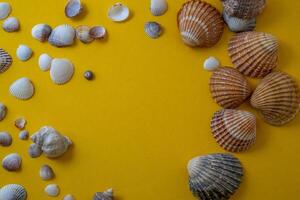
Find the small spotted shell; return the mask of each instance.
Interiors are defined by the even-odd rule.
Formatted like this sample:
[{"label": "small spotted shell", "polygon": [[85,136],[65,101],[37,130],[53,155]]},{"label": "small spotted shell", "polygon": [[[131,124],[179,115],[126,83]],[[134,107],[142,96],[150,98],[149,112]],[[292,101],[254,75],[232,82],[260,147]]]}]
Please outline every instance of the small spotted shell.
[{"label": "small spotted shell", "polygon": [[50,71],[50,76],[52,80],[55,84],[64,84],[71,80],[72,77],[74,72],[74,68],[72,63],[67,59],[62,59],[56,58],[52,60]]},{"label": "small spotted shell", "polygon": [[12,139],[11,135],[7,132],[0,132],[0,146],[2,146],[6,147],[11,145],[12,143]]},{"label": "small spotted shell", "polygon": [[2,161],[2,167],[8,171],[18,171],[21,167],[22,160],[20,156],[16,153],[14,153],[7,155]]}]

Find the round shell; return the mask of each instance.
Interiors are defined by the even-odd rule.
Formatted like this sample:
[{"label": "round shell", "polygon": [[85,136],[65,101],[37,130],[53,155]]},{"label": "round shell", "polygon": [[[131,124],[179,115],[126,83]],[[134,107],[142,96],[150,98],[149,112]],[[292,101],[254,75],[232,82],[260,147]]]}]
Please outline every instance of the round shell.
[{"label": "round shell", "polygon": [[220,66],[220,62],[214,57],[210,57],[206,59],[203,65],[204,69],[209,71],[213,71],[215,70]]},{"label": "round shell", "polygon": [[40,146],[34,143],[30,145],[28,149],[28,153],[31,158],[37,158],[37,157],[41,156],[41,155],[43,152]]},{"label": "round shell", "polygon": [[25,118],[21,117],[22,118],[18,118],[16,119],[14,124],[16,125],[14,126],[20,130],[23,130],[25,127],[27,122]]},{"label": "round shell", "polygon": [[24,77],[17,80],[13,83],[11,85],[9,90],[11,94],[12,95],[17,98],[22,100],[26,100],[31,98],[33,96],[34,92],[34,87],[32,83],[28,78]]},{"label": "round shell", "polygon": [[16,153],[14,153],[7,155],[2,161],[2,167],[8,171],[18,171],[21,167],[22,160],[20,156]]},{"label": "round shell", "polygon": [[40,55],[38,63],[39,63],[39,68],[43,71],[48,71],[50,69],[52,60],[52,57],[45,53]]},{"label": "round shell", "polygon": [[76,34],[77,40],[78,38],[81,42],[85,43],[89,43],[93,41],[94,39],[95,38],[91,37],[90,32],[90,28],[87,26],[81,26],[83,25],[79,26],[76,29]]},{"label": "round shell", "polygon": [[158,38],[161,34],[162,32],[162,28],[160,24],[156,22],[147,22],[144,27],[144,29],[147,35],[152,38],[154,39]]},{"label": "round shell", "polygon": [[52,29],[49,25],[45,24],[39,24],[35,25],[32,29],[32,32],[31,33],[33,38],[34,38],[40,41],[40,42],[44,42],[47,41],[52,31]]},{"label": "round shell", "polygon": [[298,87],[296,83],[288,74],[281,72],[272,72],[263,79],[262,80],[253,93],[251,97],[251,105],[255,108],[259,110],[264,120],[268,123],[272,125],[280,126],[285,124],[291,121],[295,116],[298,112],[300,104],[300,96]]},{"label": "round shell", "polygon": [[105,37],[107,33],[105,28],[102,26],[95,26],[91,28],[89,34],[91,35],[89,36],[95,39],[101,39]]},{"label": "round shell", "polygon": [[225,108],[236,108],[242,104],[250,95],[251,93],[251,89],[247,81],[236,69],[229,67],[219,67],[218,69],[214,71],[210,79],[210,91],[214,100],[222,107]]},{"label": "round shell", "polygon": [[55,175],[54,176],[54,172],[52,168],[48,165],[43,165],[40,169],[39,174],[42,180],[49,180],[53,179]]},{"label": "round shell", "polygon": [[5,2],[1,2],[0,5],[0,20],[2,20],[8,17],[11,12],[11,7],[9,3]]},{"label": "round shell", "polygon": [[166,0],[151,0],[151,4],[150,7],[151,13],[155,16],[160,16],[164,14],[168,9],[168,4]]},{"label": "round shell", "polygon": [[4,104],[0,102],[0,121],[2,121],[6,116],[7,112],[7,108]]},{"label": "round shell", "polygon": [[222,0],[223,8],[224,6],[224,11],[230,16],[237,17],[243,19],[250,19],[254,18],[260,14],[263,10],[264,9],[266,4],[266,0]]},{"label": "round shell", "polygon": [[27,198],[27,194],[26,190],[23,186],[16,184],[10,184],[2,187],[0,191],[0,199],[3,200],[26,200]]},{"label": "round shell", "polygon": [[52,80],[55,84],[64,84],[68,82],[72,77],[74,72],[74,68],[72,63],[69,60],[65,59],[60,59],[56,58],[52,60],[50,72],[50,76]]},{"label": "round shell", "polygon": [[238,189],[241,182],[242,181],[243,171],[242,165],[238,159],[232,155],[228,154],[211,154],[194,158],[188,162],[189,183],[190,189],[194,195],[198,198],[202,200],[222,200],[229,199],[232,194]]},{"label": "round shell", "polygon": [[6,51],[1,48],[0,49],[0,73],[3,73],[4,72],[11,66],[12,62],[12,58]]},{"label": "round shell", "polygon": [[0,146],[8,147],[9,146],[12,144],[12,139],[11,135],[7,132],[0,132]]},{"label": "round shell", "polygon": [[58,47],[63,47],[72,45],[74,42],[75,34],[75,30],[69,25],[64,24],[56,27],[51,33],[49,37],[48,42],[52,45]]},{"label": "round shell", "polygon": [[50,184],[45,187],[45,192],[48,196],[55,197],[59,195],[60,191],[59,187],[57,186],[59,185],[54,184]]},{"label": "round shell", "polygon": [[243,19],[235,17],[230,16],[225,12],[223,12],[223,18],[228,27],[230,31],[234,32],[238,32],[251,31],[255,29],[256,25],[256,20],[255,18],[249,19]]},{"label": "round shell", "polygon": [[83,7],[80,0],[69,0],[67,4],[66,3],[65,11],[65,15],[69,18],[73,18],[77,16],[83,11]]},{"label": "round shell", "polygon": [[67,196],[64,196],[63,200],[75,200],[75,197],[73,195],[69,194],[65,195]]},{"label": "round shell", "polygon": [[219,11],[208,3],[198,0],[192,0],[185,3],[182,7],[178,14],[177,19],[180,34],[184,43],[192,47],[210,47],[216,44],[220,39],[223,33],[224,28],[224,24],[223,20]]},{"label": "round shell", "polygon": [[20,131],[19,135],[19,139],[23,140],[27,140],[29,137],[29,132],[26,130],[22,130],[24,131]]},{"label": "round shell", "polygon": [[19,30],[20,26],[18,19],[14,17],[10,17],[6,19],[3,23],[2,28],[7,32],[14,32]]},{"label": "round shell", "polygon": [[113,198],[113,189],[111,188],[103,192],[98,192],[94,194],[93,200],[112,200]]},{"label": "round shell", "polygon": [[19,59],[19,60],[24,61],[26,61],[30,59],[33,53],[31,48],[30,48],[26,45],[19,45],[19,47],[17,49],[16,54]]},{"label": "round shell", "polygon": [[119,22],[125,21],[129,16],[129,12],[130,14],[128,7],[124,5],[121,3],[117,3],[115,4],[110,8],[108,12],[108,16],[112,21]]},{"label": "round shell", "polygon": [[273,69],[277,67],[278,61],[278,43],[276,38],[271,35],[266,33],[254,32],[245,32],[243,33],[239,33],[233,36],[234,37],[230,40],[228,49],[233,65],[243,74],[250,77],[257,78],[261,78],[265,76],[270,73]]}]

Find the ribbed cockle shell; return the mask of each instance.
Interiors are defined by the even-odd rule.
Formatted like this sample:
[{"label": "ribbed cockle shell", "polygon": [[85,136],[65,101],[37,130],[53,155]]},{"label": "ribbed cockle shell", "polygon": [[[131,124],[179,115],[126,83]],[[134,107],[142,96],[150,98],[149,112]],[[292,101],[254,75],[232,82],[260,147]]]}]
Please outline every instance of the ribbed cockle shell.
[{"label": "ribbed cockle shell", "polygon": [[113,189],[111,188],[103,192],[99,192],[95,193],[94,198],[93,196],[93,200],[112,200],[113,198]]}]

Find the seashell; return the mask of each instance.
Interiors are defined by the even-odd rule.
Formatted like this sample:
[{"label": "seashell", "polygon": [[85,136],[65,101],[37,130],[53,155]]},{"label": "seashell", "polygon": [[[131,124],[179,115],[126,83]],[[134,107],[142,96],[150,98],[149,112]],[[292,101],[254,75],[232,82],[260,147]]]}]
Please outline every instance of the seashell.
[{"label": "seashell", "polygon": [[31,49],[32,48],[27,47],[29,46],[23,45],[19,45],[19,47],[17,49],[16,54],[19,59],[19,60],[24,61],[25,61],[29,60],[33,53]]},{"label": "seashell", "polygon": [[74,42],[75,34],[75,30],[69,25],[63,24],[65,25],[60,25],[55,28],[51,33],[49,37],[48,42],[52,45],[58,47],[63,47],[72,45]]},{"label": "seashell", "polygon": [[266,4],[266,0],[250,0],[252,1],[246,0],[222,0],[223,8],[224,6],[224,11],[230,16],[231,16],[243,19],[252,19],[259,15],[263,10],[264,9]]},{"label": "seashell", "polygon": [[48,196],[55,197],[59,195],[60,191],[59,187],[57,186],[59,185],[54,184],[50,184],[45,187],[45,192]]},{"label": "seashell", "polygon": [[23,140],[27,140],[29,137],[29,132],[26,130],[22,130],[24,131],[20,131],[19,135],[19,139]]},{"label": "seashell", "polygon": [[54,172],[52,168],[48,165],[43,165],[40,169],[39,174],[42,180],[49,180],[53,179],[55,175],[54,176]]},{"label": "seashell", "polygon": [[40,157],[43,152],[40,146],[34,143],[29,146],[28,153],[31,158],[35,158]]},{"label": "seashell", "polygon": [[192,0],[185,3],[180,10],[178,14],[177,19],[179,29],[183,42],[189,46],[194,47],[210,47],[216,44],[220,39],[223,33],[224,27],[224,23],[220,13],[217,9],[208,3],[200,0]]},{"label": "seashell", "polygon": [[77,16],[83,11],[83,7],[80,0],[69,0],[65,8],[65,14],[68,18],[72,18]]},{"label": "seashell", "polygon": [[2,167],[8,171],[18,171],[21,167],[22,160],[20,156],[16,153],[14,153],[7,155],[2,161]]},{"label": "seashell", "polygon": [[87,26],[81,26],[83,25],[79,26],[76,29],[76,34],[77,40],[78,38],[81,42],[85,43],[89,43],[93,41],[95,39],[91,37],[90,34],[90,28]]},{"label": "seashell", "polygon": [[94,77],[94,73],[92,71],[88,70],[86,72],[85,70],[84,77],[88,80],[92,80]]},{"label": "seashell", "polygon": [[150,7],[151,13],[155,16],[160,16],[164,14],[168,9],[168,4],[166,0],[151,0],[151,4]]},{"label": "seashell", "polygon": [[105,38],[106,34],[107,34],[106,29],[102,26],[95,26],[91,28],[89,34],[91,35],[89,36],[95,39],[101,39]]},{"label": "seashell", "polygon": [[243,172],[243,168],[240,162],[237,158],[230,154],[225,154],[220,153],[216,154],[211,154],[203,156],[196,157],[189,161],[187,168],[188,168],[189,178],[189,184],[191,192],[198,198],[202,200],[222,200],[229,199],[232,194],[238,189],[240,184],[242,180]]},{"label": "seashell", "polygon": [[233,65],[243,74],[250,77],[260,78],[265,76],[270,73],[273,69],[277,67],[278,61],[278,43],[276,38],[271,35],[266,33],[254,32],[246,32],[242,33],[238,33],[230,40],[228,49]]},{"label": "seashell", "polygon": [[162,32],[162,28],[160,24],[156,22],[147,22],[144,27],[144,29],[147,35],[152,38],[154,39],[159,37],[160,36]]},{"label": "seashell", "polygon": [[62,59],[56,58],[52,60],[50,72],[50,76],[52,80],[55,84],[64,84],[71,80],[72,77],[74,72],[74,68],[71,62],[67,59]]},{"label": "seashell", "polygon": [[64,196],[63,200],[75,200],[75,197],[73,195],[69,194],[65,196]]},{"label": "seashell", "polygon": [[125,21],[129,16],[129,12],[130,14],[128,7],[124,5],[121,3],[117,3],[115,4],[110,8],[108,12],[108,16],[112,21],[119,22]]},{"label": "seashell", "polygon": [[26,119],[22,118],[19,118],[15,120],[15,128],[16,126],[19,130],[23,130],[25,127],[27,122]]},{"label": "seashell", "polygon": [[7,112],[7,108],[4,104],[0,102],[0,121],[2,121],[6,116]]},{"label": "seashell", "polygon": [[11,94],[12,95],[17,98],[22,100],[26,100],[31,98],[33,96],[34,92],[34,87],[32,83],[28,78],[24,77],[17,80],[13,83],[11,85],[9,90]]},{"label": "seashell", "polygon": [[203,65],[204,69],[209,71],[213,71],[215,70],[220,66],[220,62],[214,57],[210,57],[206,59]]},{"label": "seashell", "polygon": [[49,25],[45,24],[39,24],[35,25],[32,29],[31,33],[33,38],[37,39],[38,40],[41,42],[43,42],[47,41],[52,31],[52,29]]},{"label": "seashell", "polygon": [[243,19],[231,16],[230,16],[225,12],[223,12],[223,18],[228,27],[230,31],[234,32],[238,32],[251,31],[255,29],[256,25],[256,20],[255,18],[249,19]]},{"label": "seashell", "polygon": [[27,194],[26,190],[23,186],[16,184],[10,184],[2,187],[0,191],[0,199],[3,200],[26,200],[27,198]]},{"label": "seashell", "polygon": [[57,131],[53,128],[49,126],[44,126],[38,131],[33,135],[31,136],[31,140],[42,148],[42,150],[47,157],[51,158],[55,158],[60,156],[66,152],[69,147],[72,143],[70,139],[68,137],[64,136],[63,136]]},{"label": "seashell", "polygon": [[2,26],[3,30],[5,30],[7,32],[14,32],[19,30],[20,26],[18,19],[14,17],[10,17],[8,18],[4,21]]},{"label": "seashell", "polygon": [[45,53],[43,54],[41,54],[39,58],[39,67],[42,71],[46,71],[50,69],[51,67],[52,57]]},{"label": "seashell", "polygon": [[112,200],[113,198],[113,189],[111,188],[103,192],[99,192],[95,193],[94,198],[93,196],[93,200]]},{"label": "seashell", "polygon": [[0,146],[6,147],[11,145],[12,143],[12,139],[11,135],[7,132],[0,132]]},{"label": "seashell", "polygon": [[2,20],[8,17],[11,12],[11,7],[9,3],[5,2],[0,2],[0,20]]},{"label": "seashell", "polygon": [[242,104],[250,95],[251,93],[251,89],[246,79],[236,69],[229,67],[219,67],[218,69],[214,71],[210,79],[210,91],[214,100],[215,100],[217,104],[224,108],[236,108]]},{"label": "seashell", "polygon": [[2,73],[8,69],[11,66],[12,62],[12,58],[6,51],[1,48],[0,49],[0,73]]},{"label": "seashell", "polygon": [[291,121],[295,117],[299,110],[300,102],[300,96],[298,87],[295,81],[287,74],[279,71],[277,72],[273,72],[268,75],[262,80],[253,93],[251,97],[251,105],[255,108],[259,110],[262,117],[266,122],[272,125],[280,126],[285,124]]}]

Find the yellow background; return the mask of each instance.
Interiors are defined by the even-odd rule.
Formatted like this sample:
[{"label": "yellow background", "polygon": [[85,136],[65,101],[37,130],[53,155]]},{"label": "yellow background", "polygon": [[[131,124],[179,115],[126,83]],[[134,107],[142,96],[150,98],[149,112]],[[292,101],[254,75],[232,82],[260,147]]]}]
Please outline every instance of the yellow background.
[{"label": "yellow background", "polygon": [[[44,187],[50,183],[57,183],[61,189],[60,200],[66,193],[73,193],[77,199],[92,199],[94,192],[113,187],[118,200],[190,200],[195,199],[189,191],[186,163],[195,156],[217,152],[224,152],[217,144],[211,135],[209,126],[211,117],[215,111],[221,109],[212,101],[208,88],[210,73],[202,69],[202,64],[206,57],[214,56],[220,59],[222,64],[232,66],[227,53],[227,43],[232,34],[226,29],[221,41],[214,47],[209,49],[192,49],[182,43],[177,29],[176,14],[184,0],[169,1],[169,10],[163,17],[153,17],[149,11],[149,0],[123,0],[133,14],[126,23],[113,23],[107,17],[107,9],[117,1],[84,0],[86,12],[83,17],[73,20],[64,17],[65,0],[10,0],[13,10],[11,16],[16,16],[21,21],[21,30],[16,33],[7,33],[0,29],[0,47],[5,49],[13,56],[14,62],[9,70],[0,75],[0,101],[7,105],[9,111],[5,120],[0,123],[0,130],[11,132],[14,140],[12,147],[0,147],[0,158],[11,152],[18,152],[23,158],[22,171],[15,173],[9,173],[0,168],[0,185],[11,183],[19,183],[27,188],[30,200],[52,199],[44,194]],[[250,151],[237,154],[245,167],[245,176],[240,188],[232,199],[251,200],[297,199],[300,191],[300,156],[299,152],[300,126],[299,115],[293,122],[283,127],[271,127],[258,118],[257,142]],[[296,1],[268,0],[268,6],[258,20],[257,30],[272,33],[280,40],[279,69],[287,72],[300,82],[299,57],[300,34],[299,19],[300,2]],[[40,43],[31,37],[31,28],[38,23],[47,23],[53,27],[66,23],[73,25],[102,25],[107,28],[109,36],[107,41],[96,41],[86,46],[78,41],[71,47],[57,49],[47,43]],[[23,115],[28,121],[27,128],[31,134],[44,125],[51,125],[73,140],[74,146],[61,158],[51,161],[43,156],[32,160],[26,151],[31,141],[22,141],[18,139],[18,131],[13,124],[15,119]],[[54,57],[69,58],[75,66],[75,75],[68,84],[60,86],[53,84],[47,72],[41,72],[37,64],[39,55],[45,52]],[[30,101],[18,101],[8,93],[8,87],[14,80],[24,76],[29,78],[35,83],[36,93]],[[147,37],[144,32],[144,23],[152,20],[161,23],[165,30],[161,38],[154,40]],[[19,44],[27,44],[33,49],[34,55],[27,63],[17,60],[15,52]],[[45,182],[39,178],[38,172],[41,164],[50,164],[56,173],[56,179]],[[86,69],[94,70],[97,79],[89,82],[81,76]],[[221,10],[221,3],[217,0],[208,1]]]}]

